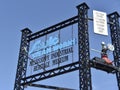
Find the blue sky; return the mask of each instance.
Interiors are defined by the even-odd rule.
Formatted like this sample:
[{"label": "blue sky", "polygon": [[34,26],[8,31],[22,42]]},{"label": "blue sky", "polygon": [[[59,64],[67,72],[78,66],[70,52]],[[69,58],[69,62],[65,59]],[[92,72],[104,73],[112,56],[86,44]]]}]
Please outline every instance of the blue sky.
[{"label": "blue sky", "polygon": [[[77,15],[77,11],[76,6],[83,2],[86,2],[90,8],[89,13],[89,17],[92,17],[92,12],[94,9],[97,10],[106,12],[108,14],[113,13],[111,12],[118,11],[120,14],[120,1],[118,0],[111,0],[107,1],[103,0],[65,0],[37,0],[18,0],[20,1],[14,0],[0,0],[0,31],[1,29],[0,38],[0,51],[1,49],[0,56],[0,62],[1,60],[0,67],[0,89],[3,90],[13,90],[17,66],[20,43],[21,35],[21,30],[27,27],[33,31],[34,32],[38,31],[42,29],[55,24],[59,22],[67,19],[72,17],[73,16]],[[93,90],[117,90],[116,80],[115,75],[109,74],[106,73],[98,70],[92,69],[92,76]],[[78,81],[78,75],[79,75],[76,71],[72,73],[68,74],[51,79],[43,81],[42,83],[48,84],[50,83],[63,86],[70,86],[74,88],[78,89],[79,86]],[[92,39],[93,40],[95,40],[96,44],[98,41],[98,43],[105,39],[106,39],[106,42],[109,42],[109,37],[99,36],[95,35],[91,35],[91,43],[93,43]],[[42,89],[30,88],[29,87],[24,90],[44,90],[46,89]],[[100,41],[94,39],[94,36],[99,38]],[[91,45],[92,48],[97,48],[99,47],[95,47]],[[91,27],[90,29],[92,30],[92,26],[89,27]],[[62,81],[65,80],[64,82]]]}]

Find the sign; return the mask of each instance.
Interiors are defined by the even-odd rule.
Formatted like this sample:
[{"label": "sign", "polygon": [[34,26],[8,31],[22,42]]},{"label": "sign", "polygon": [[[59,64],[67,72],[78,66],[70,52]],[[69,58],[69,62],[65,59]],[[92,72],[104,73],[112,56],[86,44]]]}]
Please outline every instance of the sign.
[{"label": "sign", "polygon": [[46,41],[47,42],[44,42],[40,40],[33,44],[33,45],[29,53],[30,56],[34,59],[41,56],[55,51],[59,49],[61,49],[74,45],[76,42],[75,37],[74,39],[65,41],[66,42],[59,43],[59,38],[57,37],[51,37],[53,36],[49,37]]},{"label": "sign", "polygon": [[70,56],[69,55],[73,53],[73,45],[77,44],[76,43],[76,39],[75,38],[61,42],[60,41],[58,37],[58,35],[56,36],[50,36],[46,41],[42,41],[42,39],[37,40],[37,42],[36,42],[32,45],[31,46],[29,53],[29,55],[33,60],[29,62],[29,65],[33,67],[33,71],[36,71],[46,69],[52,67],[58,66],[58,64],[62,64],[66,62],[70,59]]},{"label": "sign", "polygon": [[33,71],[36,71],[46,69],[52,67],[58,66],[58,64],[61,64],[66,62],[70,59],[69,56],[70,53],[73,53],[73,47],[69,47],[67,48],[53,52],[54,53],[47,54],[35,59],[33,60],[35,61],[30,61],[30,66],[33,66]]},{"label": "sign", "polygon": [[94,29],[94,33],[104,35],[108,35],[107,24],[107,16],[105,12],[104,12],[93,10],[93,15]]}]

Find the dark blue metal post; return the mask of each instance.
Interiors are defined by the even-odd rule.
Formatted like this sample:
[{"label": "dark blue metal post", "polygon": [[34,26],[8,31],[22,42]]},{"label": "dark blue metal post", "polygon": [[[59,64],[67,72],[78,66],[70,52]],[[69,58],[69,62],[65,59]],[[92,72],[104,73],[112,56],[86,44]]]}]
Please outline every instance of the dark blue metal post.
[{"label": "dark blue metal post", "polygon": [[22,33],[21,42],[19,55],[17,68],[16,77],[15,81],[14,90],[24,90],[24,86],[21,85],[22,79],[23,78],[27,77],[26,76],[27,65],[28,57],[29,44],[28,39],[28,35],[32,34],[31,33],[31,31],[30,30],[26,28],[27,29],[22,30]]},{"label": "dark blue metal post", "polygon": [[89,45],[89,41],[88,26],[88,10],[89,8],[86,3],[82,3],[84,4],[81,4],[77,6],[78,12],[78,42],[79,50],[78,48],[79,52],[78,50],[79,54],[79,63],[80,61],[79,66],[79,75],[80,79],[79,77],[80,83],[80,90],[92,90],[91,79],[91,71],[89,63],[90,58]]},{"label": "dark blue metal post", "polygon": [[[114,45],[115,49],[113,53],[114,57],[114,62],[115,66],[120,67],[120,32],[119,19],[120,16],[119,15],[117,12],[115,12],[108,15],[108,16],[110,24],[110,28],[111,36],[112,44]],[[118,90],[120,90],[120,72],[116,72],[116,76],[118,85]]]}]

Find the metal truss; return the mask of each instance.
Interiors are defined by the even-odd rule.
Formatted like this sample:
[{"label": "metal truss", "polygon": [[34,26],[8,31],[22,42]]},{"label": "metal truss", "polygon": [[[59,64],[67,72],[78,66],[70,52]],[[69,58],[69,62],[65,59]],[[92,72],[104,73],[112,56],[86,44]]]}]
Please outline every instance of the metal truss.
[{"label": "metal truss", "polygon": [[79,52],[78,50],[79,54],[79,62],[81,62],[79,65],[79,75],[80,79],[79,77],[80,83],[80,90],[92,90],[91,79],[91,71],[89,65],[90,67],[89,62],[90,58],[89,47],[89,42],[88,27],[88,10],[89,8],[86,3],[84,3],[82,4],[78,6],[77,5],[78,13],[78,43],[79,49],[78,47]]},{"label": "metal truss", "polygon": [[59,75],[70,72],[75,70],[79,70],[80,76],[79,75],[80,79],[80,89],[83,90],[90,90],[92,89],[91,84],[91,74],[89,62],[90,59],[89,54],[89,45],[88,26],[87,22],[88,22],[87,10],[89,9],[87,5],[84,3],[82,4],[78,6],[77,5],[78,11],[78,15],[73,17],[69,19],[52,26],[35,33],[32,34],[28,36],[28,41],[30,41],[38,38],[47,34],[51,33],[60,29],[76,23],[78,23],[78,34],[79,42],[78,40],[79,48],[79,61],[74,63],[73,63],[60,67],[50,70],[36,74],[28,77],[22,78],[22,86],[38,81],[49,78]]},{"label": "metal truss", "polygon": [[62,28],[64,28],[70,25],[74,24],[78,22],[78,16],[73,16],[75,17],[70,18],[55,25],[49,27],[45,29],[44,29],[32,34],[33,35],[28,36],[29,40],[30,41],[38,38],[45,35],[56,31]]},{"label": "metal truss", "polygon": [[[114,24],[110,24],[110,31],[111,29],[110,33],[111,31],[111,36],[112,44],[114,45],[115,49],[113,53],[114,57],[114,62],[115,66],[120,67],[120,32],[119,19],[120,16],[119,15],[117,12],[113,12],[115,13],[112,13],[108,15],[109,21],[113,23]],[[120,90],[120,72],[116,72],[116,74],[118,85],[119,90]]]},{"label": "metal truss", "polygon": [[28,52],[27,53],[24,49],[25,47],[27,51],[28,51],[29,47],[29,45],[28,38],[27,38],[29,34],[30,36],[31,32],[30,30],[26,28],[27,29],[22,30],[22,35],[20,49],[19,55],[17,68],[16,77],[15,81],[14,90],[25,90],[23,89],[25,88],[20,85],[22,78],[26,77],[27,64],[28,58]]},{"label": "metal truss", "polygon": [[[51,26],[47,28],[32,34],[32,32],[28,29],[27,28],[23,30],[22,29],[22,34],[20,50],[19,55],[17,69],[16,77],[15,81],[14,90],[24,90],[24,86],[29,85],[33,86],[40,87],[40,85],[35,85],[31,83],[46,79],[63,74],[77,70],[79,70],[79,74],[80,90],[92,90],[91,75],[91,67],[92,67],[106,71],[108,70],[108,67],[102,68],[101,67],[99,63],[91,61],[90,58],[89,43],[88,24],[88,20],[94,20],[89,18],[88,17],[88,10],[89,8],[86,3],[83,3],[77,6],[78,11],[78,15],[61,22],[55,25]],[[76,62],[71,63],[67,65],[62,66],[36,74],[32,75],[26,77],[27,64],[28,60],[29,45],[30,41],[31,41],[40,37],[51,33],[76,23],[78,23],[78,52],[79,60]],[[108,15],[109,19],[110,22],[113,22],[108,24],[110,24],[111,35],[112,43],[115,46],[114,57],[115,64],[118,68],[120,65],[120,31],[119,20],[119,16],[117,12],[115,12],[113,13]],[[118,83],[119,90],[120,90],[120,73],[118,72],[116,72],[117,79]],[[111,69],[114,69],[114,67],[111,67]],[[26,48],[26,51],[23,49]],[[99,64],[99,66],[95,66]]]},{"label": "metal truss", "polygon": [[21,80],[23,80],[22,83],[23,87],[25,85],[27,85],[34,82],[46,79],[59,75],[74,71],[79,69],[79,62],[76,62],[63,66],[49,70],[43,72],[33,75],[26,77]]}]

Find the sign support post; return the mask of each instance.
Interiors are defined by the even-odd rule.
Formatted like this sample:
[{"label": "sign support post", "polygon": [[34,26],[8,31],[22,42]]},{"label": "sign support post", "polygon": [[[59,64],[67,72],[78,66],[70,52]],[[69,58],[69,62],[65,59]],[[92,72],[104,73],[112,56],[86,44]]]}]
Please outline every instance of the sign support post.
[{"label": "sign support post", "polygon": [[77,5],[78,13],[78,48],[79,52],[78,50],[79,56],[78,54],[79,58],[78,56],[79,60],[79,62],[82,62],[80,63],[79,64],[79,78],[80,86],[80,90],[92,90],[91,79],[91,71],[89,63],[90,58],[89,47],[89,42],[88,27],[88,10],[89,8],[86,3],[84,3],[82,4],[78,6]]},{"label": "sign support post", "polygon": [[[115,66],[119,67],[120,63],[120,32],[119,19],[120,15],[116,12],[113,13],[108,15],[109,21],[110,22],[112,22],[112,24],[110,24],[110,28],[111,36],[112,44],[114,45],[115,49],[113,53],[114,58],[114,62]],[[116,72],[116,76],[118,85],[118,90],[120,90],[120,72]]]},{"label": "sign support post", "polygon": [[28,52],[27,53],[24,49],[25,47],[27,51],[28,51],[29,47],[28,36],[29,35],[32,33],[28,28],[24,28],[26,29],[22,30],[22,33],[21,42],[19,55],[17,68],[16,77],[15,81],[14,90],[24,90],[24,86],[21,85],[22,81],[22,78],[26,77],[27,64],[28,58]]}]

